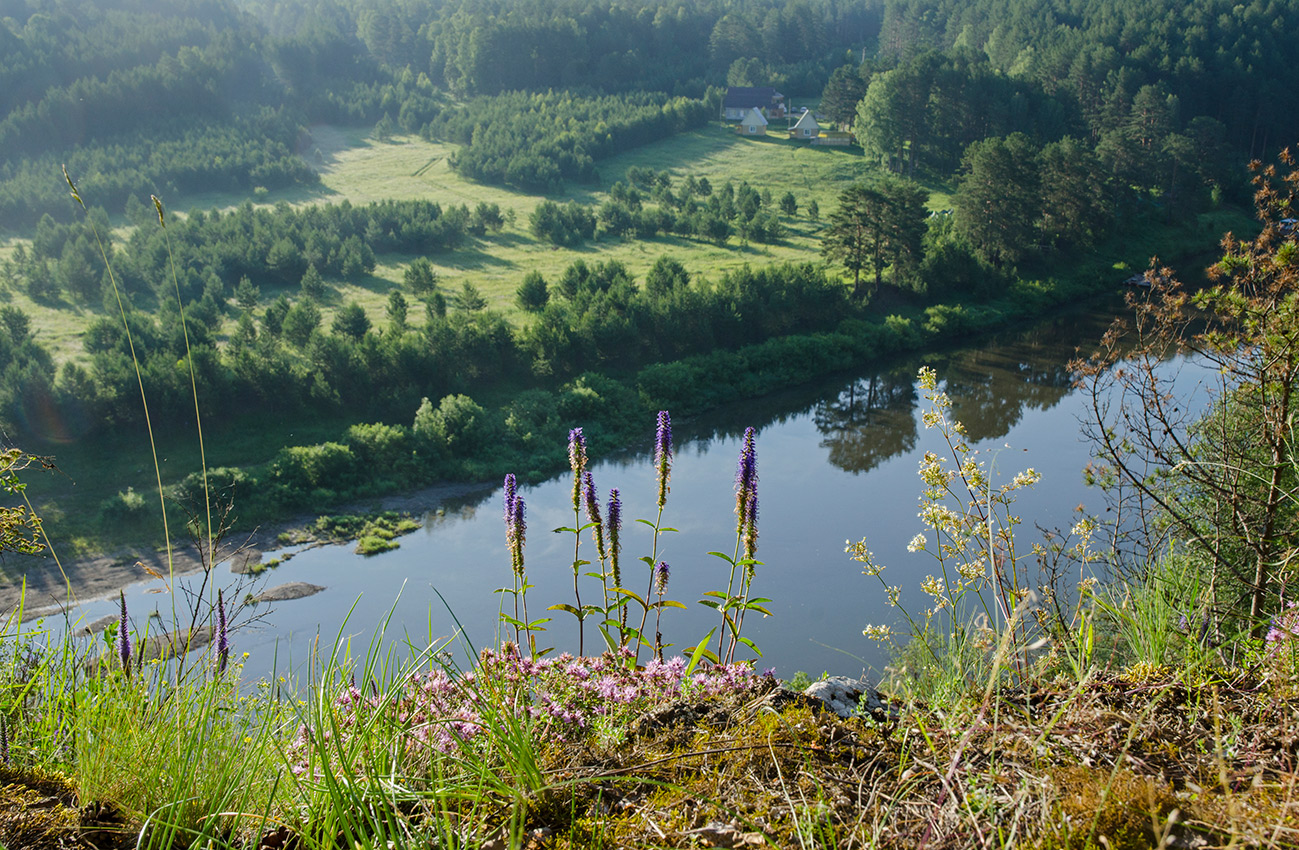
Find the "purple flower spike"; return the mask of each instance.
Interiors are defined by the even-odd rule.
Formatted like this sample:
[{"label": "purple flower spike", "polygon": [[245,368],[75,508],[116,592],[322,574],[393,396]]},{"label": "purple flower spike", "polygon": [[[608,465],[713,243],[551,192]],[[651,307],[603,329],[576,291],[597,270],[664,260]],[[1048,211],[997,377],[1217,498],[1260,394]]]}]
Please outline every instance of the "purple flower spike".
[{"label": "purple flower spike", "polygon": [[230,648],[229,645],[226,612],[224,606],[222,590],[218,590],[217,619],[217,636],[216,645],[217,671],[218,675],[223,674],[227,666]]},{"label": "purple flower spike", "polygon": [[654,454],[654,464],[657,471],[658,494],[657,503],[660,508],[664,507],[670,487],[669,483],[672,459],[672,436],[670,416],[668,410],[658,412]]},{"label": "purple flower spike", "polygon": [[670,576],[670,568],[667,563],[661,561],[657,566],[655,573],[656,587],[656,593],[661,597],[666,593]]},{"label": "purple flower spike", "polygon": [[517,497],[517,483],[515,473],[507,473],[504,479],[503,486],[503,511],[505,523],[509,525],[513,512],[513,504]]},{"label": "purple flower spike", "polygon": [[609,550],[612,579],[615,587],[621,587],[620,566],[619,562],[620,550],[621,506],[619,490],[615,488],[610,491],[608,505],[607,525],[609,534]]},{"label": "purple flower spike", "polygon": [[517,494],[517,483],[514,473],[506,474],[504,482],[504,503],[503,507],[507,547],[510,556],[512,569],[516,575],[521,576],[523,572],[524,562],[523,552],[526,535],[525,507],[523,498]]},{"label": "purple flower spike", "polygon": [[592,474],[588,471],[584,474],[583,500],[588,521],[593,524],[593,536],[597,551],[602,559],[605,557],[604,527],[600,512],[600,508],[593,480]]},{"label": "purple flower spike", "polygon": [[120,617],[118,627],[117,649],[123,670],[129,679],[130,674],[132,650],[128,627],[128,613],[123,591],[119,591],[120,605]]},{"label": "purple flower spike", "polygon": [[[750,427],[745,430],[742,447],[737,465],[736,486],[737,533],[744,535],[748,526],[756,522],[757,498],[756,499],[758,475],[756,465],[755,430]],[[752,507],[753,517],[749,516]]]},{"label": "purple flower spike", "polygon": [[582,495],[581,490],[588,457],[582,428],[578,427],[571,430],[569,436],[569,452],[570,466],[574,477],[572,501],[575,512],[580,509]]}]

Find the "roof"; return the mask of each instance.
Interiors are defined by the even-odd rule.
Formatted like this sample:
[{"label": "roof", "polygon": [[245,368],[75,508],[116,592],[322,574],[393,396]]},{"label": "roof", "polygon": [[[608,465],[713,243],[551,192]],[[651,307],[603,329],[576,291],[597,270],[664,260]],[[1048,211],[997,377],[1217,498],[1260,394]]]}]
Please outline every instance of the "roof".
[{"label": "roof", "polygon": [[768,125],[768,121],[755,106],[746,114],[741,121],[742,124],[759,125],[765,126]]},{"label": "roof", "polygon": [[759,107],[770,107],[778,98],[783,100],[784,96],[772,87],[737,87],[733,86],[728,88],[726,95],[723,102],[723,107],[729,109]]},{"label": "roof", "polygon": [[803,113],[794,126],[794,129],[809,128],[819,128],[819,124],[810,110]]}]

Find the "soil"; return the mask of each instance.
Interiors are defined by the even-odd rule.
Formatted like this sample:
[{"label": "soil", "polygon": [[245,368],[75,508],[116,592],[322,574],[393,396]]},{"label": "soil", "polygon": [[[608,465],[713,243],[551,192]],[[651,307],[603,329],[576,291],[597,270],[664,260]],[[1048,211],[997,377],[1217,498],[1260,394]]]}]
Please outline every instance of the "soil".
[{"label": "soil", "polygon": [[[0,619],[22,605],[23,621],[58,613],[82,602],[107,597],[136,582],[163,579],[170,574],[180,576],[200,571],[204,562],[193,544],[175,547],[170,568],[165,553],[131,550],[59,562],[48,554],[41,556],[8,556],[0,565]],[[251,532],[233,532],[224,540],[216,555],[221,568],[241,572],[261,561],[263,553],[283,548],[279,535],[287,533],[309,540],[306,529],[319,516],[318,512],[280,523],[260,527]],[[489,490],[496,484],[480,483],[445,483],[418,490],[331,508],[336,514],[393,511],[419,516],[443,505],[446,501]]]}]

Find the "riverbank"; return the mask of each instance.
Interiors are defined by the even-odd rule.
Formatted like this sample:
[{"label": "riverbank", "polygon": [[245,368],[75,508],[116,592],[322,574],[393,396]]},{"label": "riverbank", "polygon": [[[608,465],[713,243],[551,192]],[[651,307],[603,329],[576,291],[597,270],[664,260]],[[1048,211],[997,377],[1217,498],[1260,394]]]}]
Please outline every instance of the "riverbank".
[{"label": "riverbank", "polygon": [[[73,605],[113,595],[120,589],[137,582],[157,581],[173,573],[177,578],[202,571],[206,558],[193,543],[175,547],[169,561],[166,552],[134,549],[96,557],[73,559],[58,564],[49,554],[40,557],[9,555],[9,566],[24,577],[24,581],[0,583],[0,617],[22,605],[24,621],[60,613]],[[318,516],[305,514],[245,533],[230,533],[216,550],[218,568],[240,573],[262,562],[265,553],[283,548],[285,539],[293,539],[298,545],[312,542],[309,528]],[[442,483],[406,493],[398,493],[340,506],[336,513],[364,513],[392,511],[417,517],[440,508],[448,501],[498,486],[482,483]]]},{"label": "riverbank", "polygon": [[[1068,277],[1043,281],[1017,280],[1003,297],[993,301],[920,306],[895,299],[888,315],[876,321],[846,320],[834,332],[778,338],[759,345],[651,365],[619,379],[584,380],[571,394],[581,415],[570,422],[555,419],[537,427],[527,453],[511,457],[489,443],[482,458],[459,458],[452,478],[486,482],[498,481],[505,472],[517,472],[521,479],[536,482],[564,467],[563,435],[568,427],[584,426],[595,457],[643,440],[645,424],[657,409],[670,409],[678,418],[697,415],[732,404],[786,390],[856,366],[919,351],[945,348],[1033,321],[1118,290],[1120,279],[1112,264],[1096,261],[1073,268]],[[14,559],[5,569],[9,576],[27,575],[27,616],[59,610],[70,597],[81,600],[105,596],[129,583],[150,579],[150,574],[189,573],[202,567],[193,546],[176,547],[169,565],[160,545],[157,552],[136,547],[63,563],[62,570],[50,559]],[[287,511],[267,497],[257,469],[251,467],[241,489],[243,515],[276,518],[229,534],[224,555],[238,571],[242,563],[280,545],[280,534],[300,535],[321,513],[341,514],[385,510],[415,513],[437,507],[443,499],[493,485],[449,483],[408,491],[409,495],[367,496],[309,510]],[[17,604],[23,589],[19,580],[0,586],[0,610]],[[376,479],[357,478],[358,487],[372,490],[390,471],[373,463],[364,470]],[[1185,257],[1205,262],[1204,246],[1183,232]],[[509,401],[492,413],[504,419]],[[555,405],[562,407],[569,399],[556,393]],[[345,487],[328,491],[346,497]]]}]

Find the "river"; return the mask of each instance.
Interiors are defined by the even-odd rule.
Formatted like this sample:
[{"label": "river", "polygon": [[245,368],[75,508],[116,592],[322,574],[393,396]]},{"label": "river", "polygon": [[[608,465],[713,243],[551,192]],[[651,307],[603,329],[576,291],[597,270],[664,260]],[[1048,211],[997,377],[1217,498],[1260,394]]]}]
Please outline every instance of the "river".
[{"label": "river", "polygon": [[[940,436],[921,425],[922,398],[914,380],[921,364],[934,368],[996,485],[1033,466],[1042,480],[1018,500],[1023,551],[1043,528],[1069,528],[1079,505],[1103,511],[1101,494],[1085,485],[1081,473],[1091,454],[1079,431],[1084,402],[1066,366],[1071,357],[1094,346],[1114,313],[1098,309],[1061,314],[1021,331],[1003,333],[975,347],[916,356],[675,424],[676,453],[663,523],[679,531],[663,535],[658,556],[672,567],[667,597],[688,604],[688,610],[664,609],[661,632],[677,653],[717,625],[718,614],[696,603],[706,591],[724,589],[730,568],[709,552],[735,549],[734,478],[743,429],[756,427],[760,504],[755,595],[769,597],[771,616],[746,619],[743,631],[764,653],[756,664],[789,678],[794,672],[877,675],[888,659],[885,649],[861,635],[864,624],[902,625],[879,588],[844,552],[845,542],[864,538],[907,605],[923,607],[919,583],[935,564],[926,554],[907,552],[907,542],[923,529],[917,516],[920,460],[926,450],[941,451]],[[313,597],[247,608],[238,618],[257,617],[232,633],[233,650],[249,653],[245,674],[300,672],[311,655],[339,645],[357,656],[371,647],[377,625],[387,623],[386,647],[399,654],[449,640],[459,657],[495,642],[503,596],[492,591],[512,583],[501,515],[499,486],[431,512],[397,550],[371,557],[354,555],[349,547],[329,546],[302,552],[260,578],[261,587],[301,581],[326,587]],[[519,489],[528,509],[527,565],[529,614],[554,617],[537,644],[576,652],[579,632],[570,613],[543,610],[552,603],[572,603],[573,535],[550,531],[573,523],[570,474]],[[654,422],[646,421],[644,444],[594,461],[590,467],[603,502],[611,486],[623,493],[623,583],[641,593],[647,588],[650,530],[633,519],[654,519],[656,486],[650,453]],[[170,599],[145,582],[128,590],[127,599],[137,626],[156,608],[170,621]],[[73,612],[87,623],[114,612],[114,602],[97,600]],[[237,576],[221,575],[229,596],[241,600],[248,590]],[[583,602],[599,597],[599,581],[583,578]],[[588,652],[602,644],[589,621],[584,641]],[[590,535],[585,534],[582,557],[594,559]]]}]

